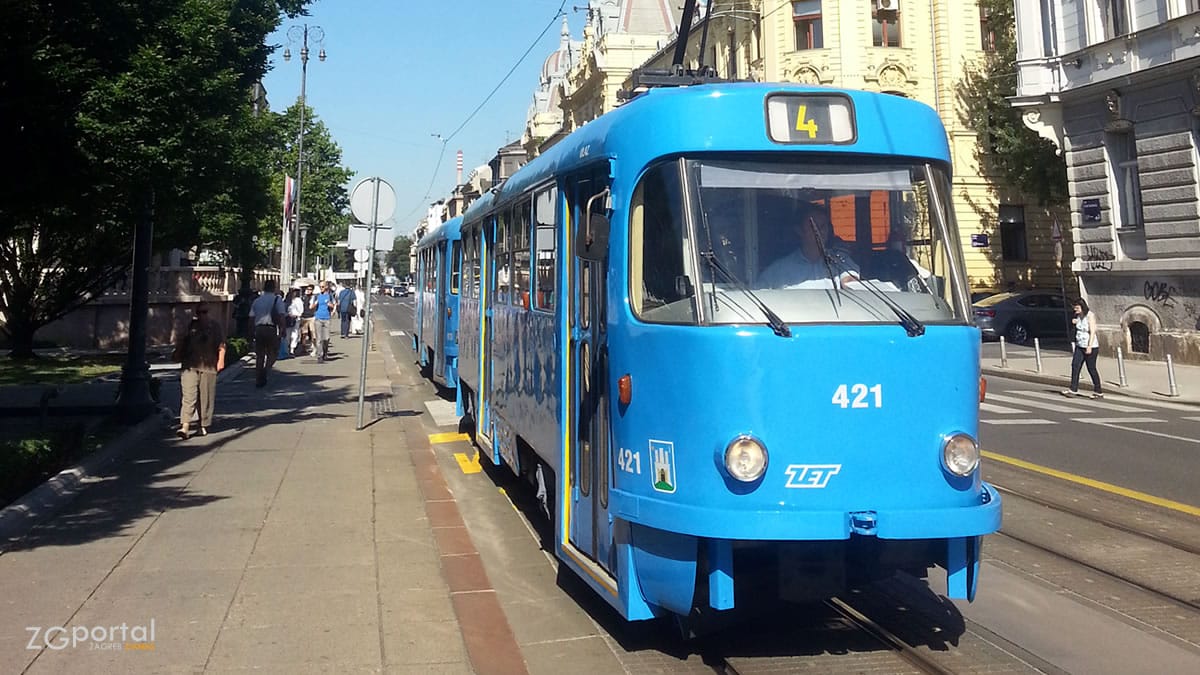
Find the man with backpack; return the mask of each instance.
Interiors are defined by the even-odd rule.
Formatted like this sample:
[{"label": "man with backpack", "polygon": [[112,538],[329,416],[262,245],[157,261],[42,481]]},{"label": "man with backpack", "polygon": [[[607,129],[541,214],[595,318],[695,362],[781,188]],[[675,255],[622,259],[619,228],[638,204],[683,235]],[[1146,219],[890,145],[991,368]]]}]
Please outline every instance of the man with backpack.
[{"label": "man with backpack", "polygon": [[341,338],[345,339],[349,337],[350,332],[351,318],[357,313],[356,302],[356,295],[352,287],[348,286],[342,289],[338,295],[337,309],[340,319],[340,334]]}]

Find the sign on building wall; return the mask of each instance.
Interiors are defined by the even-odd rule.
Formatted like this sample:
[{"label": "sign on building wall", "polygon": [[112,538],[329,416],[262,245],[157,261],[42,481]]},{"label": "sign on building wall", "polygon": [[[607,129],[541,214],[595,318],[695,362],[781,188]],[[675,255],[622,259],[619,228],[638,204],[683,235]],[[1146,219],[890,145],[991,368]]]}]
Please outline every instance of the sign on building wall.
[{"label": "sign on building wall", "polygon": [[1100,200],[1097,198],[1090,198],[1081,200],[1081,206],[1084,222],[1100,222],[1101,218],[1100,211]]},{"label": "sign on building wall", "polygon": [[985,233],[981,234],[971,234],[971,246],[974,248],[985,248],[989,247],[989,235]]}]

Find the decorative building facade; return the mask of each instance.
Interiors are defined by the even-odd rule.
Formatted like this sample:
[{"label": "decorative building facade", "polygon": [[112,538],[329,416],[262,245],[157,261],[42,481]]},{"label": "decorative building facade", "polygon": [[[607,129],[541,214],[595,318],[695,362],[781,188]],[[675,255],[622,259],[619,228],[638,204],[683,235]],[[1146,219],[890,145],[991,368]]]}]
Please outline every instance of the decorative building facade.
[{"label": "decorative building facade", "polygon": [[1016,0],[1018,49],[1018,93],[1012,104],[1025,110],[1025,123],[1058,145],[1067,158],[1070,199],[1070,220],[1075,240],[1073,270],[1078,274],[1082,293],[1099,316],[1102,343],[1109,354],[1119,346],[1126,353],[1159,360],[1170,354],[1177,361],[1200,364],[1200,45],[1200,0]]}]

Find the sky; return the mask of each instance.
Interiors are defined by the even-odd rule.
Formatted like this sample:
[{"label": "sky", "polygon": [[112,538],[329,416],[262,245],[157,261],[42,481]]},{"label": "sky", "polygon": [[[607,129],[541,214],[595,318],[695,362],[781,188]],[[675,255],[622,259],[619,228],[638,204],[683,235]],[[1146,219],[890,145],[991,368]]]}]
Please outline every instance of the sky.
[{"label": "sky", "polygon": [[[285,21],[267,42],[276,46],[264,84],[271,109],[278,112],[294,104],[300,93],[301,73],[298,42],[289,43],[288,32],[292,26],[310,25],[306,101],[343,151],[343,164],[355,172],[347,190],[365,178],[379,176],[392,186],[396,195],[393,233],[410,235],[432,201],[449,195],[455,184],[455,154],[461,149],[464,156],[464,180],[473,168],[486,164],[501,146],[521,137],[544,60],[559,46],[563,7],[574,40],[580,40],[585,14],[572,8],[588,4],[583,0],[319,0],[309,7],[309,16]],[[320,46],[313,42],[313,25],[324,29],[325,62],[316,59]],[[488,95],[516,65],[516,69],[489,100]],[[283,47],[291,44],[292,59],[283,61]],[[483,103],[481,110],[468,122],[468,115]]]}]

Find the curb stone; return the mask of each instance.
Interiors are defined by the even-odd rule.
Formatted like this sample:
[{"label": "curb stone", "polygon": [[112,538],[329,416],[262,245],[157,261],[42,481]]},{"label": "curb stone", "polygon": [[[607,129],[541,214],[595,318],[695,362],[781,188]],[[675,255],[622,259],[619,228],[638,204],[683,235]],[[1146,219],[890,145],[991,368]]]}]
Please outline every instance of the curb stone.
[{"label": "curb stone", "polygon": [[[67,505],[91,483],[95,477],[110,465],[120,460],[131,449],[136,447],[155,431],[165,428],[175,418],[166,407],[159,405],[155,412],[103,447],[82,459],[79,463],[62,471],[0,510],[0,553],[39,524],[47,520]],[[248,354],[218,374],[218,383],[231,378],[252,364],[252,356]]]},{"label": "curb stone", "polygon": [[[980,369],[982,375],[1032,382],[1057,387],[1068,387],[1070,383],[1070,377],[1065,375],[1054,375],[1025,370],[992,366],[984,366]],[[1164,394],[1145,392],[1113,385],[1107,385],[1104,392],[1118,394],[1127,397],[1155,401],[1163,401],[1196,406],[1200,411],[1200,402],[1183,398],[1175,398]]]}]

